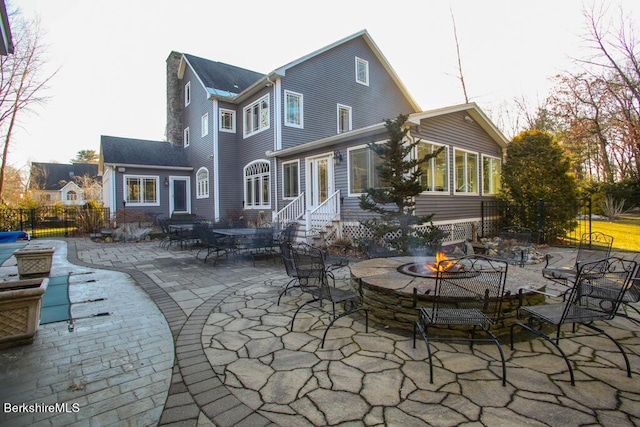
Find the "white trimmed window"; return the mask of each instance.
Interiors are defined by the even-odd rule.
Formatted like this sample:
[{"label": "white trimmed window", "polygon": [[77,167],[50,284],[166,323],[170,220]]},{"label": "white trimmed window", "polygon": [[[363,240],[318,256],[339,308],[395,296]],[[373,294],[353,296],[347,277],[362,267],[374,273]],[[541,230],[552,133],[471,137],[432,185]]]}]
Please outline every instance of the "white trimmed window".
[{"label": "white trimmed window", "polygon": [[189,105],[191,101],[191,91],[190,82],[188,82],[185,84],[184,93],[185,107]]},{"label": "white trimmed window", "polygon": [[201,136],[203,137],[209,134],[209,117],[208,113],[206,113],[202,116],[201,121]]},{"label": "white trimmed window", "polygon": [[455,165],[454,163],[455,171],[454,181],[455,183],[455,193],[460,194],[478,194],[478,154],[476,153],[455,149]]},{"label": "white trimmed window", "polygon": [[270,163],[267,161],[258,160],[247,165],[244,169],[244,208],[257,209],[261,208],[270,209]]},{"label": "white trimmed window", "polygon": [[303,95],[299,93],[292,92],[285,89],[285,125],[290,127],[303,128]]},{"label": "white trimmed window", "polygon": [[78,198],[77,193],[73,190],[71,190],[67,192],[66,196],[66,200],[69,201],[74,201],[78,200]]},{"label": "white trimmed window", "polygon": [[484,155],[482,156],[483,164],[483,194],[489,194],[494,195],[498,194],[501,189],[501,166],[502,164],[501,159]]},{"label": "white trimmed window", "polygon": [[337,104],[337,133],[343,133],[352,130],[352,107],[340,104]]},{"label": "white trimmed window", "polygon": [[270,107],[269,109],[270,98],[268,94],[252,104],[244,108],[244,137],[247,137],[267,129],[270,127]]},{"label": "white trimmed window", "polygon": [[183,139],[184,143],[184,147],[188,147],[190,144],[190,132],[189,127],[188,127],[184,129]]},{"label": "white trimmed window", "polygon": [[377,166],[383,163],[383,160],[372,150],[367,146],[348,149],[349,190],[349,196],[364,194],[368,188],[384,188],[384,184],[381,180],[378,173]]},{"label": "white trimmed window", "polygon": [[369,65],[368,61],[357,57],[355,59],[355,72],[356,82],[364,85],[369,86]]},{"label": "white trimmed window", "polygon": [[201,167],[196,174],[196,198],[200,199],[209,197],[209,172],[207,168]]},{"label": "white trimmed window", "polygon": [[[448,148],[446,148],[434,158],[432,158],[427,162],[420,165],[422,172],[420,179],[420,184],[426,187],[425,192],[449,192]],[[417,158],[419,159],[436,151],[442,147],[440,145],[424,142],[420,142],[417,147]]]},{"label": "white trimmed window", "polygon": [[127,206],[134,206],[138,207],[147,206],[159,206],[159,176],[130,175],[124,175],[124,188],[125,196],[124,196]]},{"label": "white trimmed window", "polygon": [[283,197],[286,199],[293,199],[299,196],[299,190],[300,186],[299,177],[299,162],[297,159],[296,161],[286,162],[282,164]]},{"label": "white trimmed window", "polygon": [[235,133],[236,129],[236,124],[235,111],[221,108],[220,111],[220,117],[219,130],[223,132]]}]

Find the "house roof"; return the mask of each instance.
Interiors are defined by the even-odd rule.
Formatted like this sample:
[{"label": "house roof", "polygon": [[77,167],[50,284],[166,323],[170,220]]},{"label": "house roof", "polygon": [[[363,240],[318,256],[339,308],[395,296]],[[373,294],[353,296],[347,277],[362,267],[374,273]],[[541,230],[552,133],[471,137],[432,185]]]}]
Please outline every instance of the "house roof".
[{"label": "house roof", "polygon": [[[192,68],[209,94],[215,96],[233,97],[244,91],[253,84],[266,76],[263,74],[242,68],[220,62],[213,61],[188,54],[183,54],[183,58]],[[184,62],[180,67],[180,73],[184,73]]]},{"label": "house roof", "polygon": [[100,157],[102,165],[127,166],[162,168],[175,169],[192,169],[187,160],[184,150],[165,141],[159,141],[145,140],[108,136],[101,136],[101,152]]},{"label": "house roof", "polygon": [[32,162],[31,167],[31,185],[36,186],[40,189],[48,191],[56,191],[62,189],[68,182],[72,181],[74,177],[81,177],[87,175],[94,179],[99,180],[98,173],[98,165],[91,163],[77,163],[69,164],[47,163]]}]

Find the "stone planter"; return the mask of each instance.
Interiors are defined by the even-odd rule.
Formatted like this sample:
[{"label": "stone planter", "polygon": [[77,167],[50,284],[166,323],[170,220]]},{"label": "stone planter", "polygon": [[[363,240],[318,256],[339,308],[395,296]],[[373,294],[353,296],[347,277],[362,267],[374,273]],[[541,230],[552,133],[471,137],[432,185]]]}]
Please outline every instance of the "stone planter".
[{"label": "stone planter", "polygon": [[40,278],[5,282],[0,282],[0,348],[9,347],[17,345],[30,344],[33,340],[40,322],[42,299],[49,282],[49,278]]},{"label": "stone planter", "polygon": [[45,277],[49,275],[51,269],[54,250],[52,247],[27,247],[15,251],[14,255],[17,261],[18,271],[20,278],[24,279],[41,277]]}]

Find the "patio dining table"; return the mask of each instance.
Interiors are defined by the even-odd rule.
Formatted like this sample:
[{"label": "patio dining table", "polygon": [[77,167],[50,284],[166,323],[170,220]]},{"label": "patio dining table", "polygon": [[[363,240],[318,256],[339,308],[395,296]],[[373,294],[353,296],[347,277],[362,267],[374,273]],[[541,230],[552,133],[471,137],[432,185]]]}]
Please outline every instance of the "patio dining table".
[{"label": "patio dining table", "polygon": [[212,229],[213,232],[219,234],[236,237],[242,237],[253,236],[258,233],[260,229],[256,228],[223,228],[219,229]]},{"label": "patio dining table", "polygon": [[[257,255],[274,255],[275,239],[277,230],[269,228],[223,228],[219,229],[211,229],[214,233],[227,236],[233,239],[235,247],[234,254],[237,255],[242,252],[250,256],[254,263]],[[264,238],[267,231],[272,234],[271,238]]]}]

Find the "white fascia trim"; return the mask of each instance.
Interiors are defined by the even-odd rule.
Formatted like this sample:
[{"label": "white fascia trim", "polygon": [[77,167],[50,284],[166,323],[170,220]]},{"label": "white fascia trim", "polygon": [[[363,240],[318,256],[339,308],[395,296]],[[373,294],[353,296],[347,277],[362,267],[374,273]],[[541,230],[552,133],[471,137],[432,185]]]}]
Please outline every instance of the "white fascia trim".
[{"label": "white fascia trim", "polygon": [[147,169],[171,170],[184,171],[193,171],[193,167],[180,167],[170,166],[148,165],[133,164],[119,163],[105,163],[105,166],[110,166],[114,168],[123,167]]},{"label": "white fascia trim", "polygon": [[214,159],[213,174],[214,184],[213,188],[214,194],[214,218],[216,222],[220,220],[220,200],[219,195],[220,193],[219,182],[219,113],[220,115],[218,100],[214,98],[213,101],[213,152]]},{"label": "white fascia trim", "polygon": [[339,143],[345,140],[351,139],[371,132],[374,132],[385,129],[385,122],[377,124],[331,136],[329,137],[281,150],[275,151],[269,151],[265,153],[266,156],[271,157],[280,157],[302,153],[316,148]]},{"label": "white fascia trim", "polygon": [[275,81],[274,90],[275,94],[274,99],[276,111],[275,112],[275,132],[274,151],[282,149],[282,97],[281,78],[277,77]]},{"label": "white fascia trim", "polygon": [[[182,57],[181,62],[178,68],[178,78],[182,80],[184,76],[185,70],[185,64],[189,65],[198,82],[199,82],[205,92],[209,93],[208,89],[207,88],[202,81],[199,75],[197,74],[192,66],[184,54],[182,54]],[[193,98],[193,91],[191,95]]]}]

